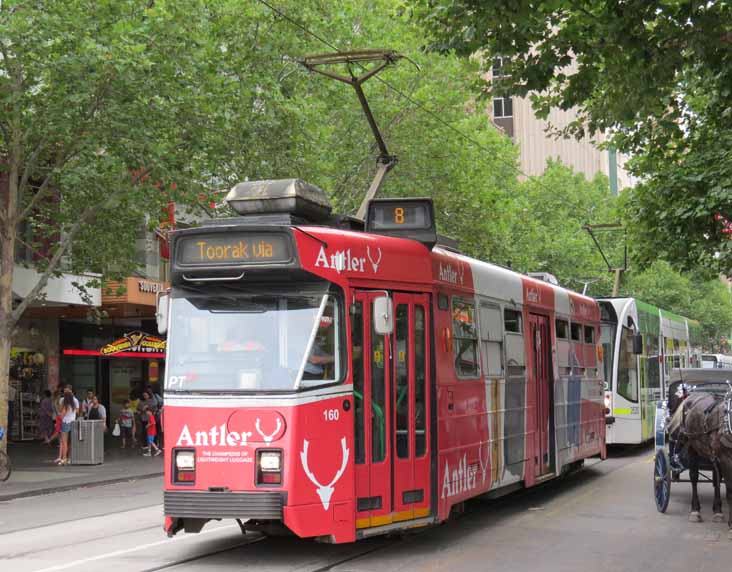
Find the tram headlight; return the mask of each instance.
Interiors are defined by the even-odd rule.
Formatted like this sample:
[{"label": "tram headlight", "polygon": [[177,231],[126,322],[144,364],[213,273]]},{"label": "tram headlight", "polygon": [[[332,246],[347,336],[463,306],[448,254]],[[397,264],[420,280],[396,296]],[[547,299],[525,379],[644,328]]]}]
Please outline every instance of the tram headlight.
[{"label": "tram headlight", "polygon": [[193,470],[195,467],[195,453],[192,451],[185,450],[183,451],[177,451],[175,458],[176,468],[179,470]]},{"label": "tram headlight", "polygon": [[256,477],[256,484],[263,486],[280,486],[282,483],[282,451],[278,450],[257,450]]},{"label": "tram headlight", "polygon": [[172,453],[174,462],[173,467],[173,474],[172,479],[174,484],[181,485],[194,485],[196,478],[195,455],[195,450],[191,449],[173,449]]},{"label": "tram headlight", "polygon": [[605,392],[604,398],[605,412],[607,414],[609,414],[611,409],[611,393],[609,392]]},{"label": "tram headlight", "polygon": [[262,472],[279,472],[281,469],[281,453],[278,451],[262,451],[259,456],[259,466]]}]

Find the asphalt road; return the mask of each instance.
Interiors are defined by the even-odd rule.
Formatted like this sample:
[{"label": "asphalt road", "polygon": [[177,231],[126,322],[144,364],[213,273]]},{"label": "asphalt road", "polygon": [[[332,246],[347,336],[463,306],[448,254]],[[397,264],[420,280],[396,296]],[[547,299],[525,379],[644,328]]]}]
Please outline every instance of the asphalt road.
[{"label": "asphalt road", "polygon": [[157,479],[86,489],[0,503],[0,569],[4,572],[52,572],[68,570],[101,570],[105,572],[250,570],[260,572],[481,571],[588,571],[696,572],[728,570],[732,558],[732,541],[727,536],[726,524],[711,523],[711,488],[702,487],[703,524],[688,523],[690,492],[688,484],[673,484],[671,503],[665,516],[656,512],[651,493],[651,449],[634,449],[614,453],[608,461],[591,460],[585,469],[565,479],[494,501],[470,502],[464,515],[440,526],[400,538],[380,538],[349,545],[326,545],[289,538],[267,539],[254,535],[243,537],[234,522],[209,523],[200,535],[180,535],[168,540],[162,531],[161,480]]}]

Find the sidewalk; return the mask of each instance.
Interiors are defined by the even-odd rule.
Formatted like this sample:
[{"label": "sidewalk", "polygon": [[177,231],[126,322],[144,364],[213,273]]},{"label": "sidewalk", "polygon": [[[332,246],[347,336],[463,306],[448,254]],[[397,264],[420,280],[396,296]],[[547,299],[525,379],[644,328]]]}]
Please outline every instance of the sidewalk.
[{"label": "sidewalk", "polygon": [[79,465],[57,466],[53,462],[58,453],[58,446],[51,447],[37,442],[10,442],[8,448],[13,470],[9,480],[0,484],[0,502],[28,496],[35,496],[79,488],[163,476],[163,455],[156,457],[144,457],[139,449],[119,449],[119,439],[106,438],[104,463],[100,465]]}]

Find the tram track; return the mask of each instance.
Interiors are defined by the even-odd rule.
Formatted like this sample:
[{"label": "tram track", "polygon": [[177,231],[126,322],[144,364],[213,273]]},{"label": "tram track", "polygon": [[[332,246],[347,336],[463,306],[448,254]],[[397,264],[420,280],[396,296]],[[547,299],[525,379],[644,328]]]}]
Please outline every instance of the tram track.
[{"label": "tram track", "polygon": [[[208,558],[236,550],[242,547],[264,542],[272,541],[275,539],[260,535],[254,538],[248,539],[233,545],[171,562],[140,570],[140,572],[161,572],[167,570],[171,570],[183,565],[204,561]],[[370,546],[365,549],[353,554],[340,558],[327,564],[306,570],[302,568],[302,572],[329,572],[338,566],[358,559],[388,548],[400,541],[400,539],[389,539],[381,542],[378,546]]]}]

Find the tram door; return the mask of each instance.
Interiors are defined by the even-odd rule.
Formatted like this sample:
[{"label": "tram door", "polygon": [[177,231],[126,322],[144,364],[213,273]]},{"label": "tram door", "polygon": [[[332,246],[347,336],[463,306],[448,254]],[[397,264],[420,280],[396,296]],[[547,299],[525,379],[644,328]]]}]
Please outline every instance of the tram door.
[{"label": "tram door", "polygon": [[384,292],[357,292],[351,308],[351,325],[355,410],[355,439],[354,452],[357,502],[356,528],[381,526],[429,515],[430,460],[428,380],[429,376],[428,296],[396,293],[392,296],[394,312],[394,332],[388,336],[379,335],[373,330],[372,302]]},{"label": "tram door", "polygon": [[536,420],[535,443],[535,453],[537,457],[535,467],[535,476],[541,476],[551,472],[552,468],[551,425],[551,362],[550,323],[548,317],[530,313],[529,318],[531,340],[533,352],[533,370],[536,406],[535,411]]}]

